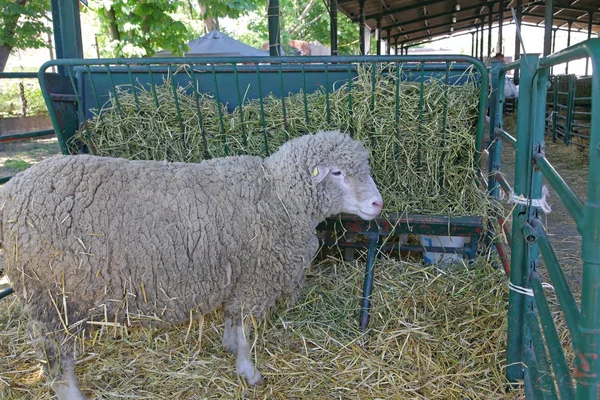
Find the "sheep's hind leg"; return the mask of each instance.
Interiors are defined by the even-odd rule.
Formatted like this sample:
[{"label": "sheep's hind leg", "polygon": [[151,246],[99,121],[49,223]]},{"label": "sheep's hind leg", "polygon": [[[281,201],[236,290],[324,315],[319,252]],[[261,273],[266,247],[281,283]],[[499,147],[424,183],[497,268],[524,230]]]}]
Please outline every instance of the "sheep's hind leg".
[{"label": "sheep's hind leg", "polygon": [[237,355],[236,366],[237,374],[243,376],[250,385],[261,385],[265,383],[259,371],[255,367],[252,361],[248,341],[245,335],[247,331],[242,324],[241,326],[236,326],[235,330],[237,338]]},{"label": "sheep's hind leg", "polygon": [[237,340],[236,331],[232,327],[232,318],[225,318],[225,327],[222,341],[223,349],[233,354],[237,354]]},{"label": "sheep's hind leg", "polygon": [[73,354],[63,346],[59,346],[52,339],[46,338],[42,343],[47,363],[45,368],[48,380],[51,382],[51,387],[55,394],[58,400],[86,400],[87,398],[80,390],[74,371],[75,367],[75,360]]}]

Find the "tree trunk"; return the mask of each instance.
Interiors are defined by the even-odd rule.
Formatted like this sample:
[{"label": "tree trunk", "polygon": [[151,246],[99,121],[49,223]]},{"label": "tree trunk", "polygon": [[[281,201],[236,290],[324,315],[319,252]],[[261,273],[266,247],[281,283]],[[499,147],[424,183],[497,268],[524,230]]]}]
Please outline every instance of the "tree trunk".
[{"label": "tree trunk", "polygon": [[0,72],[3,72],[5,68],[7,61],[8,58],[10,54],[12,47],[7,45],[2,45],[4,46],[0,46]]},{"label": "tree trunk", "polygon": [[106,18],[108,21],[108,33],[111,40],[115,40],[120,41],[120,33],[117,26],[116,21],[115,12],[113,8],[108,9],[104,7],[104,14]]},{"label": "tree trunk", "polygon": [[[16,15],[4,18],[4,26],[0,29],[2,29],[2,37],[10,37],[14,36],[17,25],[20,15]],[[12,49],[12,45],[4,43],[0,43],[0,72],[4,71],[7,61]],[[24,6],[27,2],[27,0],[19,0],[15,3],[20,6]]]},{"label": "tree trunk", "polygon": [[219,30],[219,22],[217,17],[206,17],[206,5],[202,4],[200,0],[197,2],[199,3],[200,13],[201,18],[203,18],[204,28],[204,33],[208,33],[214,30]]}]

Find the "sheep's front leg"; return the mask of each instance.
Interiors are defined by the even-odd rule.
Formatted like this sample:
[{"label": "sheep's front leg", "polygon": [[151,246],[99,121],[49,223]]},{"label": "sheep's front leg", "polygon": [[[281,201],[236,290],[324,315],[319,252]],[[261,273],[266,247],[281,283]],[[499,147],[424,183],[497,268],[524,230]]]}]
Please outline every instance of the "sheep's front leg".
[{"label": "sheep's front leg", "polygon": [[233,354],[237,354],[237,338],[235,330],[232,327],[232,318],[225,318],[225,327],[223,336],[222,341],[223,349]]},{"label": "sheep's front leg", "polygon": [[48,378],[51,382],[51,387],[55,394],[58,400],[84,400],[88,398],[81,392],[74,372],[75,366],[74,356],[64,349],[61,352],[57,346],[49,340],[45,340],[43,345],[47,360],[46,371]]},{"label": "sheep's front leg", "polygon": [[245,335],[248,331],[242,326],[237,326],[235,331],[237,338],[237,357],[236,364],[237,374],[243,376],[250,385],[262,385],[264,381],[261,375],[254,365],[251,359],[250,348],[248,341]]}]

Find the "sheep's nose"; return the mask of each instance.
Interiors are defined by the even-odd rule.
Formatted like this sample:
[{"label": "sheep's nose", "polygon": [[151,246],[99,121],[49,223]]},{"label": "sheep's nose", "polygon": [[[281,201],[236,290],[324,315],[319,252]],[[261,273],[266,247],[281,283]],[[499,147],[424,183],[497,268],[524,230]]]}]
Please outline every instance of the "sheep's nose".
[{"label": "sheep's nose", "polygon": [[380,210],[383,208],[383,201],[378,199],[372,202],[373,207],[374,207]]}]

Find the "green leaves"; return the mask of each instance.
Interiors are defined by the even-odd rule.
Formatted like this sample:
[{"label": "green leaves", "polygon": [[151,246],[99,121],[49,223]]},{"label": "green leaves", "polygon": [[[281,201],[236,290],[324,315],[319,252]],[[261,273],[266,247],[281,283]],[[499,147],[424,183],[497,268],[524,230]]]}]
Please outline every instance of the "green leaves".
[{"label": "green leaves", "polygon": [[50,9],[50,2],[46,0],[31,0],[27,1],[23,0],[0,0],[0,7],[3,11],[0,15],[0,46],[7,46],[13,49],[38,48],[46,46],[46,42],[41,34],[50,32],[50,29],[43,23],[48,21],[46,14]]}]

